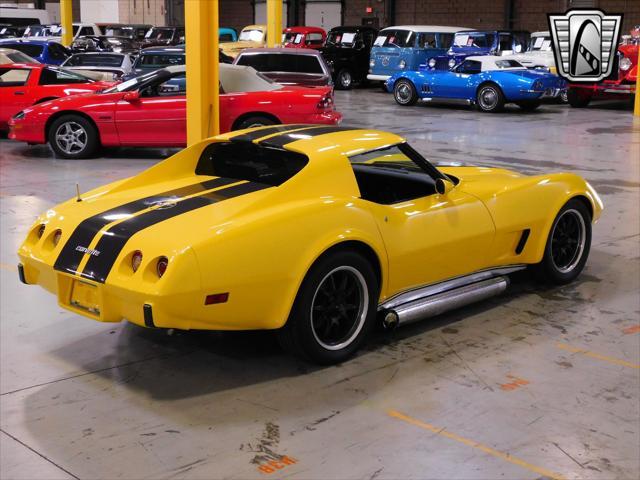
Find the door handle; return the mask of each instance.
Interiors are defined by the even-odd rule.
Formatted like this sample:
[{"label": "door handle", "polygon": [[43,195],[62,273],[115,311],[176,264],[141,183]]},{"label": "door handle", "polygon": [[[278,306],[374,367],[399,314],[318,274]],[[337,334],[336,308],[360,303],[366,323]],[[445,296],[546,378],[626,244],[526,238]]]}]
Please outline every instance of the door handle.
[{"label": "door handle", "polygon": [[14,92],[14,95],[25,95],[25,92],[23,91],[18,91]]}]

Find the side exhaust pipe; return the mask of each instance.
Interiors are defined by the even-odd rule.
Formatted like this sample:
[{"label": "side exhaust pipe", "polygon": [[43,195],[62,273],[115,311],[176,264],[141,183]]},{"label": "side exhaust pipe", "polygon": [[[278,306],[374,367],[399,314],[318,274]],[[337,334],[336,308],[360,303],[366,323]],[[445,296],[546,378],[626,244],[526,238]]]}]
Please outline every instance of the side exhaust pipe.
[{"label": "side exhaust pipe", "polygon": [[473,283],[432,295],[416,299],[406,303],[395,306],[391,309],[385,311],[383,321],[384,328],[391,328],[427,318],[495,296],[505,291],[510,283],[507,276],[499,276]]}]

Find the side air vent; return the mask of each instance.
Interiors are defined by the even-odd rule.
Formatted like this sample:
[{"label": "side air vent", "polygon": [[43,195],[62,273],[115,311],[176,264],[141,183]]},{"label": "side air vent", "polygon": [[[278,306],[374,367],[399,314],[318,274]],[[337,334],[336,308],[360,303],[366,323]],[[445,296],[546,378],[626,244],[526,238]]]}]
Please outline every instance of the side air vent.
[{"label": "side air vent", "polygon": [[519,241],[516,247],[515,252],[517,255],[521,254],[524,249],[530,234],[530,229],[527,229],[523,230]]}]

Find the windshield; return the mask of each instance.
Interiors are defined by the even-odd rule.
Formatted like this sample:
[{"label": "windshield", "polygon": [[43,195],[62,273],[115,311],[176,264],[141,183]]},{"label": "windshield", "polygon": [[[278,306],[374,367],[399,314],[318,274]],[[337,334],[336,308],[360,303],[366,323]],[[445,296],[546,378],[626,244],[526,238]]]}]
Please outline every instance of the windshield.
[{"label": "windshield", "polygon": [[344,46],[352,46],[356,38],[357,32],[333,31],[331,31],[327,38],[327,44],[332,44]]},{"label": "windshield", "polygon": [[240,33],[239,40],[242,41],[250,41],[259,42],[263,41],[264,33],[262,30],[254,29],[244,30]]},{"label": "windshield", "polygon": [[12,63],[39,63],[38,61],[27,55],[19,51],[12,52],[8,52],[0,52],[0,56],[4,56]]},{"label": "windshield", "polygon": [[286,43],[298,44],[302,43],[302,42],[304,38],[304,34],[301,33],[289,32],[284,35],[283,42]]},{"label": "windshield", "polygon": [[104,90],[102,93],[110,93],[130,91],[136,90],[148,83],[153,82],[163,77],[170,78],[170,73],[164,70],[158,70],[131,79]]},{"label": "windshield", "polygon": [[34,26],[30,26],[26,28],[24,32],[23,37],[38,37],[53,36],[54,34],[61,33],[61,28],[57,28],[54,26],[50,26],[36,25]]},{"label": "windshield", "polygon": [[39,81],[41,85],[46,84],[76,83],[92,83],[95,81],[87,76],[80,73],[64,68],[56,67],[48,65],[47,68],[43,69]]},{"label": "windshield", "polygon": [[495,34],[479,33],[457,33],[454,38],[453,46],[458,47],[467,47],[486,48],[490,48],[494,43],[495,38]]},{"label": "windshield", "polygon": [[160,28],[154,27],[147,32],[145,36],[146,39],[163,40],[169,40],[172,38],[174,30],[170,28]]},{"label": "windshield", "polygon": [[106,36],[116,36],[132,38],[134,37],[134,32],[133,28],[129,27],[110,27],[106,29]]},{"label": "windshield", "polygon": [[551,36],[537,36],[531,38],[530,42],[529,51],[551,51],[552,48],[551,43]]},{"label": "windshield", "polygon": [[404,47],[409,47],[413,46],[414,40],[413,32],[406,30],[385,30],[380,32],[373,45],[383,47],[387,46]]}]

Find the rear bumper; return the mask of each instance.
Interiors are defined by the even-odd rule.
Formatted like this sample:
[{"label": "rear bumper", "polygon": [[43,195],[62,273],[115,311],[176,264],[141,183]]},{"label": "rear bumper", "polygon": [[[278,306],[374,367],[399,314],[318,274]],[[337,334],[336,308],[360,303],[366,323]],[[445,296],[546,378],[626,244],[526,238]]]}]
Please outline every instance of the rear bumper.
[{"label": "rear bumper", "polygon": [[593,95],[604,94],[611,94],[634,95],[636,87],[635,83],[617,83],[604,81],[596,84],[571,84],[569,88],[579,90],[584,92],[588,92]]},{"label": "rear bumper", "polygon": [[325,112],[312,115],[310,118],[305,119],[305,122],[316,124],[336,125],[342,122],[343,116],[340,112],[334,111]]},{"label": "rear bumper", "polygon": [[520,93],[524,95],[531,95],[536,96],[540,99],[553,98],[557,98],[566,89],[560,88],[549,88],[542,90],[532,90],[534,89],[526,90],[520,90]]}]

